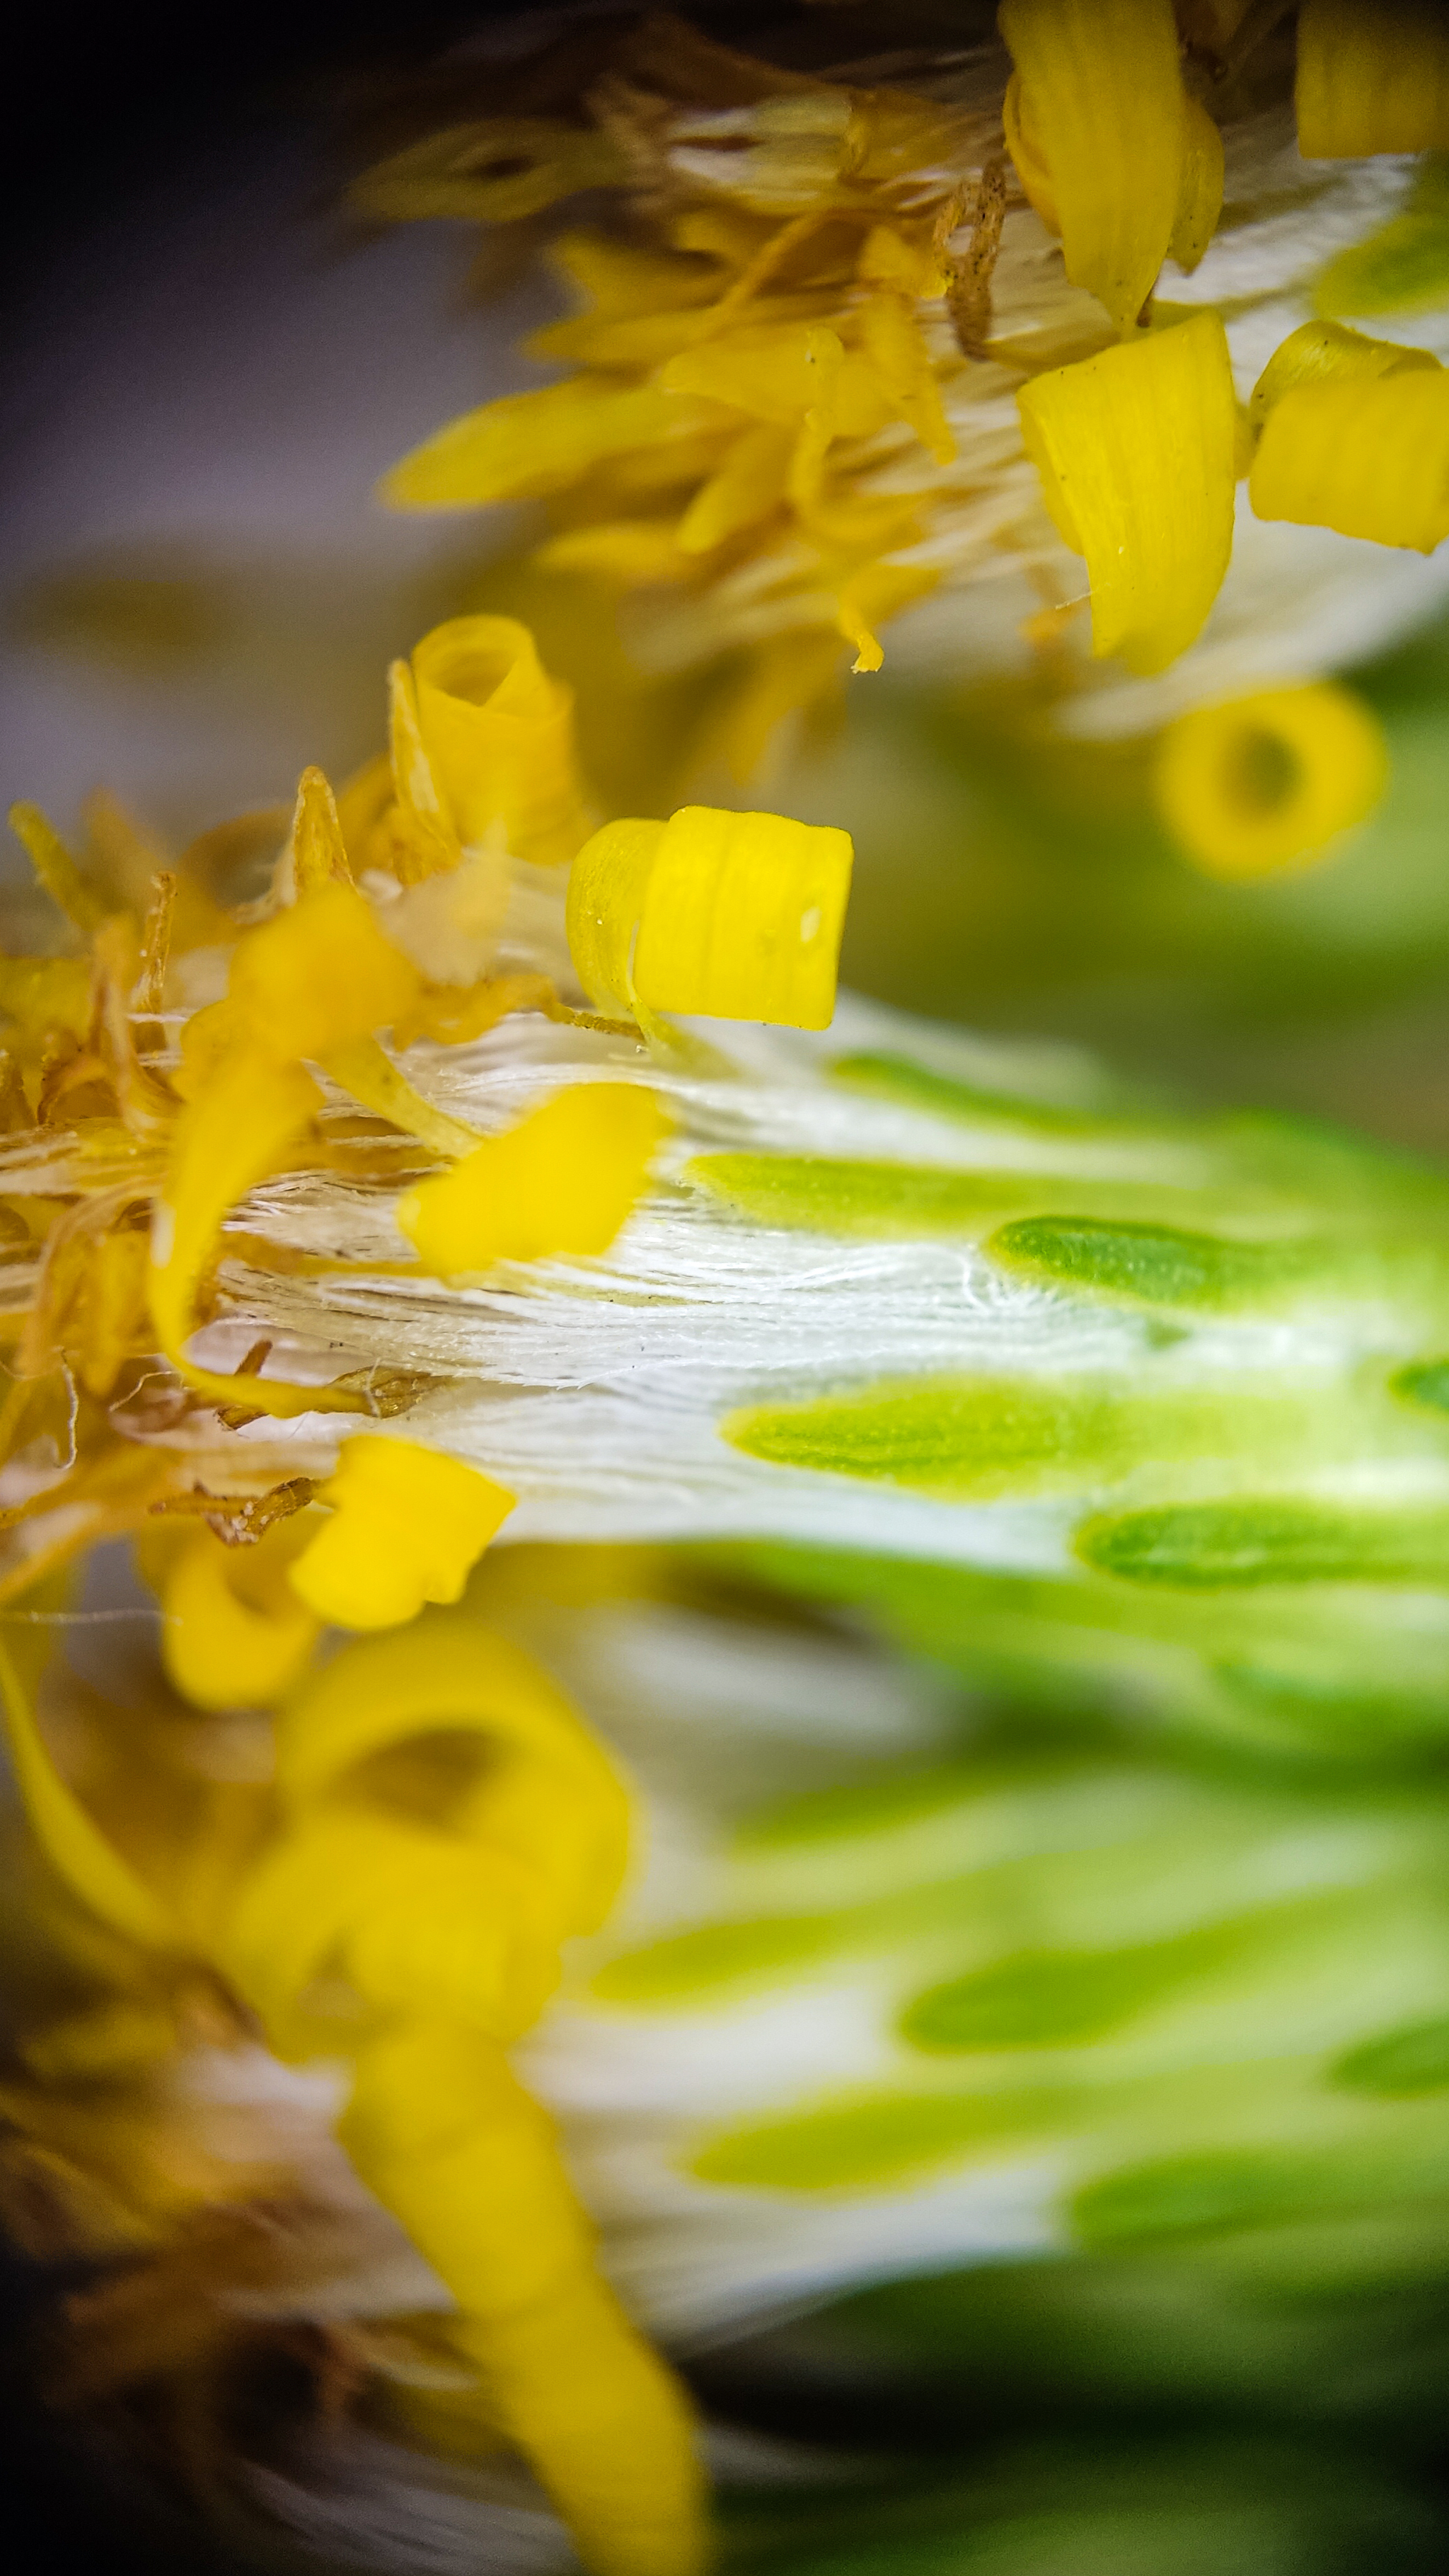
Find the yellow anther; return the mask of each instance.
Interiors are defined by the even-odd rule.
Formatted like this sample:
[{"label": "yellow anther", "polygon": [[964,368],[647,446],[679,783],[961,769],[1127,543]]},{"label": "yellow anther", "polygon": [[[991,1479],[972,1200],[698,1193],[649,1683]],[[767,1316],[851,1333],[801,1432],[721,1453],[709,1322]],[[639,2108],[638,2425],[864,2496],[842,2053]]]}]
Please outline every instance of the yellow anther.
[{"label": "yellow anther", "polygon": [[1297,386],[1364,381],[1405,372],[1439,369],[1440,361],[1429,351],[1376,339],[1334,321],[1315,321],[1300,326],[1279,345],[1258,379],[1248,406],[1251,429],[1259,432],[1276,403]]},{"label": "yellow anther", "polygon": [[1312,862],[1376,808],[1386,787],[1389,763],[1382,729],[1368,704],[1347,689],[1329,682],[1268,691],[1186,713],[1164,730],[1154,764],[1156,798],[1166,824],[1185,853],[1209,874],[1233,881],[1251,881]]},{"label": "yellow anther", "polygon": [[578,1084],[561,1091],[506,1132],[486,1140],[449,1172],[414,1186],[394,1211],[399,1229],[413,1242],[426,1268],[444,1278],[480,1270],[501,1259],[529,1261],[553,1255],[594,1256],[608,1250],[644,1188],[648,1170],[667,1123],[654,1093],[633,1084]]},{"label": "yellow anther", "polygon": [[1449,371],[1436,367],[1348,381],[1299,385],[1284,393],[1267,415],[1248,486],[1253,509],[1259,517],[1329,527],[1344,535],[1431,553],[1449,532]]},{"label": "yellow anther", "polygon": [[848,833],[773,816],[689,806],[663,824],[629,821],[608,826],[588,843],[575,863],[568,896],[568,935],[574,962],[585,988],[602,1009],[665,1011],[824,1029],[833,1017],[838,956],[854,852]]},{"label": "yellow anther", "polygon": [[1086,557],[1091,584],[1093,653],[1119,652],[1132,670],[1145,674],[1162,670],[1195,639],[1212,607],[1227,568],[1232,545],[1237,411],[1225,332],[1217,315],[1206,313],[1029,382],[1018,395],[1026,449],[1040,471],[1044,500],[1067,544]]},{"label": "yellow anther", "polygon": [[425,1602],[451,1603],[460,1597],[469,1572],[514,1504],[515,1497],[470,1466],[417,1443],[364,1434],[344,1443],[334,1475],[319,1491],[318,1500],[333,1507],[333,1514],[292,1565],[288,1575],[295,1593],[320,1619],[359,1631],[393,1626],[413,1617]]},{"label": "yellow anther", "polygon": [[281,1696],[301,1676],[319,1631],[319,1620],[301,1604],[286,1582],[287,1565],[305,1539],[306,1523],[283,1522],[252,1546],[229,1547],[205,1528],[194,1533],[176,1554],[162,1582],[162,1660],[174,1686],[197,1706],[216,1710],[267,1704]]},{"label": "yellow anther", "polygon": [[335,1049],[391,1023],[413,1000],[419,979],[409,962],[383,935],[364,896],[348,885],[331,879],[245,936],[235,951],[227,994],[240,1033],[276,1061],[322,1060]]},{"label": "yellow anther", "polygon": [[464,844],[480,842],[494,825],[502,826],[510,850],[519,857],[551,863],[571,858],[590,828],[574,765],[572,691],[543,671],[530,630],[513,619],[481,615],[454,619],[430,631],[411,656],[421,737],[459,839]]},{"label": "yellow anther", "polygon": [[1021,78],[1008,112],[1007,137],[1023,187],[1049,227],[1060,232],[1068,278],[1097,296],[1120,332],[1136,324],[1171,245],[1185,201],[1190,209],[1185,236],[1190,247],[1202,233],[1208,172],[1198,165],[1185,180],[1185,166],[1199,147],[1190,137],[1172,0],[1002,0],[998,21]]},{"label": "yellow anther", "polygon": [[1299,149],[1305,158],[1337,159],[1449,149],[1449,24],[1436,0],[1303,0],[1298,13],[1296,103]]}]

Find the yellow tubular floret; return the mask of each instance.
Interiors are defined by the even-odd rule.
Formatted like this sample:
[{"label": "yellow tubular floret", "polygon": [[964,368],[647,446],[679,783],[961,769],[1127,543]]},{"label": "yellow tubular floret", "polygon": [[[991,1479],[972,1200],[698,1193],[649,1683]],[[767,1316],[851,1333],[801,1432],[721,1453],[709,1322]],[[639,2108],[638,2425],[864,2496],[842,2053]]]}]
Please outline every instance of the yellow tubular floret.
[{"label": "yellow tubular floret", "polygon": [[1363,381],[1406,372],[1438,369],[1440,362],[1431,352],[1373,338],[1338,322],[1324,320],[1304,324],[1280,344],[1257,381],[1248,408],[1250,427],[1259,431],[1276,403],[1296,386]]},{"label": "yellow tubular floret", "polygon": [[1025,191],[1061,239],[1068,278],[1097,296],[1120,332],[1130,331],[1144,309],[1187,203],[1184,242],[1210,237],[1217,214],[1203,211],[1210,172],[1199,153],[1188,179],[1188,118],[1171,0],[1002,0],[998,22],[1021,79],[1006,132]]},{"label": "yellow tubular floret", "polygon": [[828,1027],[834,1011],[837,963],[853,857],[849,834],[773,816],[694,807],[679,810],[666,825],[627,821],[604,828],[579,853],[568,888],[568,936],[579,979],[600,1007],[717,1016],[817,1029]]},{"label": "yellow tubular floret", "polygon": [[1267,691],[1187,713],[1164,730],[1155,759],[1155,789],[1160,812],[1183,851],[1208,873],[1230,880],[1250,881],[1310,862],[1375,809],[1388,781],[1388,756],[1382,728],[1366,703],[1346,688],[1327,682]]},{"label": "yellow tubular floret", "polygon": [[389,471],[380,490],[391,505],[404,508],[471,507],[502,500],[535,497],[563,489],[599,463],[632,450],[667,443],[714,424],[714,414],[653,384],[622,388],[614,377],[584,376],[488,404],[451,422]]},{"label": "yellow tubular floret", "polygon": [[1449,373],[1439,366],[1385,376],[1299,386],[1286,392],[1267,415],[1248,486],[1253,508],[1258,517],[1325,526],[1345,535],[1430,553],[1449,533]]},{"label": "yellow tubular floret", "polygon": [[1044,499],[1067,544],[1086,558],[1091,585],[1093,653],[1117,652],[1138,673],[1159,672],[1194,640],[1212,607],[1227,568],[1232,542],[1237,411],[1225,333],[1217,315],[1205,314],[1029,382],[1018,395],[1026,448],[1041,476]]},{"label": "yellow tubular floret", "polygon": [[1302,0],[1298,15],[1296,102],[1299,149],[1305,158],[1339,159],[1449,149],[1449,22],[1437,0]]},{"label": "yellow tubular floret", "polygon": [[665,1119],[655,1095],[635,1085],[595,1083],[567,1087],[506,1132],[487,1140],[445,1174],[419,1183],[399,1201],[394,1218],[431,1272],[445,1278],[480,1270],[502,1259],[530,1261],[556,1254],[593,1256],[607,1252],[645,1185],[651,1159],[664,1133]]},{"label": "yellow tubular floret", "polygon": [[3,1695],[9,1749],[17,1787],[38,1843],[61,1879],[91,1912],[120,1933],[148,1948],[181,1947],[180,1931],[157,1899],[101,1833],[57,1771],[44,1744],[22,1677],[9,1650],[0,1644],[0,1691]]},{"label": "yellow tubular floret", "polygon": [[360,1435],[344,1443],[334,1475],[319,1489],[318,1500],[333,1507],[333,1518],[319,1530],[288,1571],[293,1591],[319,1619],[358,1630],[392,1627],[413,1617],[425,1602],[448,1603],[460,1598],[468,1573],[513,1506],[516,1497],[464,1463],[414,1442],[377,1435]]},{"label": "yellow tubular floret", "polygon": [[421,735],[461,843],[476,843],[498,825],[515,856],[547,863],[571,859],[590,828],[574,765],[572,691],[543,671],[530,630],[510,618],[477,615],[452,620],[432,630],[413,651],[412,662]]}]

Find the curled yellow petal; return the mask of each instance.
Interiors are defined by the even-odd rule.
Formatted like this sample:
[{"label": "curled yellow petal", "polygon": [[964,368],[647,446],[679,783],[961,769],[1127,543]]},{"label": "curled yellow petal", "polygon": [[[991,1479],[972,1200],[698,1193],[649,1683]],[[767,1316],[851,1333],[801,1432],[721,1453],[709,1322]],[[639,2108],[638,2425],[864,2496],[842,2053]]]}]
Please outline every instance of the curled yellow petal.
[{"label": "curled yellow petal", "polygon": [[429,632],[411,655],[421,736],[461,843],[479,843],[495,823],[503,826],[510,851],[521,858],[550,862],[570,859],[588,833],[589,819],[579,788],[574,752],[572,691],[544,671],[529,629],[508,617],[478,615],[453,619]]},{"label": "curled yellow petal", "polygon": [[1449,23],[1435,0],[1336,0],[1300,0],[1295,97],[1299,148],[1305,158],[1337,159],[1449,149]]},{"label": "curled yellow petal", "polygon": [[343,1444],[336,1471],[317,1495],[334,1513],[288,1569],[294,1592],[319,1619],[358,1631],[393,1626],[413,1617],[425,1602],[456,1602],[472,1567],[513,1506],[516,1497],[468,1465],[418,1443],[361,1434]]},{"label": "curled yellow petal", "polygon": [[22,1678],[8,1649],[0,1643],[0,1689],[15,1780],[35,1837],[61,1879],[91,1912],[129,1938],[149,1947],[179,1947],[178,1930],[162,1906],[100,1831],[57,1770],[40,1733]]},{"label": "curled yellow petal", "polygon": [[1250,427],[1260,431],[1274,405],[1295,386],[1350,382],[1439,367],[1440,363],[1431,352],[1372,338],[1336,321],[1317,321],[1304,324],[1279,345],[1256,383],[1248,407]]},{"label": "curled yellow petal", "polygon": [[1232,881],[1253,881],[1312,861],[1377,807],[1388,780],[1388,755],[1382,728],[1368,704],[1343,686],[1325,682],[1267,691],[1190,711],[1167,727],[1157,748],[1154,791],[1165,822],[1184,852],[1208,873]]},{"label": "curled yellow petal", "polygon": [[630,1808],[627,1791],[602,1748],[550,1676],[515,1643],[472,1617],[428,1614],[406,1630],[349,1644],[311,1675],[277,1723],[278,1789],[291,1812],[310,1812],[348,1785],[350,1775],[382,1751],[441,1733],[478,1738],[488,1757],[459,1819],[469,1830],[531,1865],[551,1892],[553,1931],[558,1939],[597,1929],[618,1891],[629,1854]]},{"label": "curled yellow petal", "polygon": [[286,1586],[286,1568],[304,1533],[295,1523],[283,1523],[252,1546],[230,1547],[204,1528],[188,1538],[169,1566],[162,1587],[162,1659],[172,1684],[195,1705],[212,1710],[263,1705],[281,1696],[301,1676],[318,1634],[319,1622]]},{"label": "curled yellow petal", "polygon": [[1002,0],[997,20],[1021,79],[1006,132],[1013,154],[1031,137],[1016,165],[1025,191],[1051,227],[1060,231],[1068,279],[1096,295],[1121,333],[1131,328],[1143,310],[1174,235],[1183,198],[1186,108],[1172,0]]},{"label": "curled yellow petal", "polygon": [[598,1083],[569,1085],[506,1132],[486,1140],[449,1172],[418,1184],[398,1202],[394,1215],[401,1231],[413,1242],[426,1268],[444,1278],[480,1270],[500,1259],[529,1261],[556,1254],[593,1256],[607,1252],[645,1185],[650,1163],[666,1124],[655,1094],[636,1085]]},{"label": "curled yellow petal", "polygon": [[807,1028],[828,1027],[834,1011],[837,962],[854,852],[848,833],[773,816],[692,807],[677,812],[666,825],[622,821],[594,836],[575,863],[568,898],[568,940],[580,980],[600,1006],[746,1019]]},{"label": "curled yellow petal", "polygon": [[1342,534],[1429,553],[1449,534],[1449,372],[1437,367],[1349,381],[1299,385],[1285,393],[1267,415],[1248,487],[1257,516],[1332,528]]},{"label": "curled yellow petal", "polygon": [[1146,674],[1162,670],[1196,638],[1226,573],[1232,543],[1237,411],[1225,332],[1217,315],[1206,313],[1031,381],[1017,394],[1026,447],[1041,476],[1044,499],[1067,543],[1086,558],[1091,584],[1093,653],[1119,652],[1132,670]]}]

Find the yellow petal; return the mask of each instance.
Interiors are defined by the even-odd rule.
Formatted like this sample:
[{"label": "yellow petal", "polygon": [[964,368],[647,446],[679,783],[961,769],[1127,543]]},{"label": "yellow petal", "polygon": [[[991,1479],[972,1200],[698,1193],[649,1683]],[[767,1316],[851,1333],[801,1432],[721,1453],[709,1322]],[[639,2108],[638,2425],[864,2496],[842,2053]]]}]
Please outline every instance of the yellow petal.
[{"label": "yellow petal", "polygon": [[864,353],[888,395],[892,407],[907,421],[939,466],[952,462],[956,454],[955,440],[946,421],[939,390],[923,338],[910,308],[898,294],[885,293],[869,297],[857,315]]},{"label": "yellow petal", "polygon": [[670,392],[704,398],[743,410],[760,419],[787,425],[828,400],[832,384],[845,356],[842,342],[834,331],[819,323],[743,327],[670,360],[659,380]]},{"label": "yellow petal", "polygon": [[1328,526],[1343,534],[1430,553],[1449,533],[1449,372],[1439,367],[1371,379],[1303,385],[1287,391],[1268,413],[1248,486],[1253,509],[1260,518]]},{"label": "yellow petal", "polygon": [[311,1811],[348,1784],[348,1775],[387,1749],[442,1732],[477,1736],[490,1756],[461,1813],[467,1829],[529,1864],[551,1892],[555,1938],[585,1933],[601,1924],[622,1882],[630,1845],[630,1805],[625,1787],[599,1744],[549,1675],[515,1643],[473,1618],[428,1614],[405,1631],[348,1645],[313,1673],[278,1721],[276,1740],[278,1789],[291,1812]]},{"label": "yellow petal", "polygon": [[1132,670],[1148,674],[1165,668],[1198,635],[1221,585],[1231,552],[1237,412],[1225,333],[1216,314],[1205,314],[1029,382],[1017,395],[1026,446],[1041,475],[1044,498],[1067,542],[1087,559],[1092,595],[1093,653],[1120,652]]},{"label": "yellow petal", "polygon": [[788,427],[764,422],[736,437],[718,471],[701,485],[678,528],[678,545],[688,553],[699,553],[714,547],[741,528],[755,524],[778,508],[784,501],[793,443]]},{"label": "yellow petal", "polygon": [[233,955],[227,1002],[250,1043],[280,1060],[320,1060],[334,1049],[391,1023],[415,997],[419,977],[404,956],[385,939],[364,896],[350,885],[331,880],[245,935]]},{"label": "yellow petal", "polygon": [[568,940],[580,980],[601,1008],[690,1013],[823,1029],[833,1017],[837,960],[853,855],[849,835],[768,815],[733,813],[698,807],[678,811],[667,825],[621,821],[596,834],[575,863],[568,901]]},{"label": "yellow petal", "polygon": [[471,1569],[513,1506],[516,1497],[470,1466],[418,1443],[361,1434],[343,1444],[334,1476],[319,1490],[318,1500],[334,1507],[332,1516],[288,1570],[292,1588],[320,1620],[358,1630],[391,1627],[413,1617],[425,1602],[457,1601]]},{"label": "yellow petal", "polygon": [[497,118],[456,125],[430,135],[368,170],[352,187],[353,200],[364,212],[387,221],[441,218],[506,224],[524,219],[579,191],[618,184],[629,174],[616,144],[600,130],[548,119]]},{"label": "yellow petal", "polygon": [[549,571],[581,573],[628,588],[679,582],[697,569],[683,549],[675,520],[653,518],[600,522],[560,532],[537,549],[530,560]]},{"label": "yellow petal", "polygon": [[348,885],[353,881],[336,801],[323,771],[311,766],[303,772],[298,789],[290,842],[294,886],[298,897],[333,882]]},{"label": "yellow petal", "polygon": [[547,863],[570,859],[588,833],[589,819],[579,788],[574,752],[572,691],[543,670],[530,630],[507,617],[479,615],[452,619],[424,636],[412,655],[420,731],[436,779],[462,843],[478,843],[497,822],[515,856]]},{"label": "yellow petal", "polygon": [[915,300],[934,300],[945,295],[950,281],[928,237],[914,237],[895,225],[875,225],[866,237],[855,271],[862,284],[885,286]]},{"label": "yellow petal", "polygon": [[1305,158],[1333,159],[1449,149],[1449,23],[1435,0],[1302,0],[1298,15],[1296,105],[1299,149]]},{"label": "yellow petal", "polygon": [[662,311],[710,304],[719,294],[721,271],[717,260],[637,248],[598,233],[576,232],[562,236],[549,247],[548,262],[585,295],[594,313],[612,318],[647,316]]},{"label": "yellow petal", "polygon": [[1370,379],[1414,370],[1437,369],[1441,363],[1431,352],[1378,340],[1334,321],[1305,323],[1280,344],[1257,381],[1248,408],[1251,427],[1259,431],[1275,403],[1294,386]]},{"label": "yellow petal", "polygon": [[447,2285],[463,2312],[457,2338],[481,2371],[493,2420],[529,2461],[566,2521],[593,2576],[703,2576],[706,2556],[703,2479],[694,2452],[689,2402],[594,2271],[589,2228],[571,2189],[550,2120],[522,2089],[495,2044],[436,2022],[416,2024],[371,2044],[359,2057],[354,2093],[339,2130],[364,2179],[395,2215]]},{"label": "yellow petal", "polygon": [[407,886],[456,868],[463,854],[453,818],[442,794],[422,732],[417,687],[410,664],[399,659],[389,666],[389,765],[395,801],[374,833],[374,844],[389,838],[391,863],[401,882]]},{"label": "yellow petal", "polygon": [[9,807],[8,822],[27,851],[37,879],[77,930],[89,938],[105,918],[107,907],[98,893],[87,883],[65,843],[38,807],[22,800]]},{"label": "yellow petal", "polygon": [[1388,756],[1382,728],[1369,706],[1351,691],[1330,682],[1269,691],[1189,712],[1164,730],[1155,761],[1155,791],[1160,812],[1185,853],[1209,874],[1235,881],[1252,881],[1310,861],[1377,807],[1388,780]]},{"label": "yellow petal", "polygon": [[837,621],[841,632],[857,649],[852,669],[855,674],[872,672],[882,667],[885,655],[874,629],[935,588],[941,576],[937,567],[875,563],[850,576],[838,594]]},{"label": "yellow petal", "polygon": [[639,924],[634,966],[634,989],[651,1010],[762,1021],[806,1028],[826,1028],[834,1013],[837,962],[854,852],[849,834],[774,816],[692,807],[676,812],[660,835]]},{"label": "yellow petal", "polygon": [[1013,69],[1003,100],[1003,132],[1016,174],[1030,205],[1053,237],[1060,238],[1062,227],[1051,173],[1024,97],[1021,72]]},{"label": "yellow petal", "polygon": [[1144,308],[1172,240],[1183,195],[1185,102],[1172,0],[1002,0],[997,20],[1021,78],[1014,129],[1026,125],[1033,142],[1017,172],[1034,203],[1043,192],[1040,171],[1047,173],[1048,201],[1058,220],[1068,278],[1099,297],[1119,331],[1129,331]]},{"label": "yellow petal", "polygon": [[[180,1550],[168,1570],[162,1590],[162,1659],[172,1684],[195,1705],[214,1710],[268,1704],[289,1689],[304,1670],[319,1631],[319,1621],[277,1582],[263,1589],[256,1580],[261,1569],[246,1561],[265,1552],[280,1579],[276,1546],[263,1539],[255,1548],[232,1549],[203,1529]],[[252,1601],[242,1597],[234,1577],[251,1577]],[[298,1542],[284,1524],[286,1544],[293,1549]]]},{"label": "yellow petal", "polygon": [[257,1049],[232,1054],[185,1108],[178,1122],[154,1220],[147,1294],[161,1350],[188,1382],[221,1403],[254,1402],[259,1410],[295,1415],[330,1401],[326,1389],[299,1388],[198,1368],[186,1358],[186,1346],[195,1324],[198,1294],[215,1253],[222,1222],[236,1202],[277,1168],[319,1104],[316,1086],[299,1066],[283,1064]]},{"label": "yellow petal", "polygon": [[1170,254],[1179,267],[1190,274],[1199,265],[1215,233],[1222,214],[1224,179],[1224,147],[1220,129],[1199,102],[1189,97],[1184,99],[1183,158],[1178,207],[1169,246]]},{"label": "yellow petal", "polygon": [[443,1278],[480,1270],[501,1259],[528,1261],[559,1254],[593,1257],[608,1250],[644,1188],[650,1163],[666,1127],[656,1095],[635,1085],[582,1082],[564,1089],[504,1133],[488,1139],[448,1173],[419,1183],[398,1202],[394,1217],[428,1269]]},{"label": "yellow petal", "polygon": [[178,1931],[157,1899],[101,1833],[56,1768],[42,1738],[17,1667],[8,1649],[0,1644],[0,1685],[15,1781],[36,1838],[56,1872],[87,1909],[127,1937],[148,1947],[179,1947]]},{"label": "yellow petal", "polygon": [[608,377],[583,376],[536,391],[502,398],[452,422],[391,469],[381,485],[383,499],[400,508],[469,507],[509,499],[538,496],[563,489],[600,462],[633,450],[674,442],[706,424],[699,406],[676,398],[656,384],[623,389]]},{"label": "yellow petal", "polygon": [[573,863],[568,884],[566,921],[569,950],[583,990],[601,1012],[631,1016],[635,1009],[632,963],[635,940],[665,824],[647,819],[610,822],[590,838]]}]

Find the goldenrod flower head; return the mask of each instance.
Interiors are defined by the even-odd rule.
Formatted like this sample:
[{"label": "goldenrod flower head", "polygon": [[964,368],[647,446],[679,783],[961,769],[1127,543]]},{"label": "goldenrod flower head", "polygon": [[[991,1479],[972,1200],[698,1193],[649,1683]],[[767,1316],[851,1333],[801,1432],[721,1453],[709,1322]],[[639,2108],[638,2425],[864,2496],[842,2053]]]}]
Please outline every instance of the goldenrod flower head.
[{"label": "goldenrod flower head", "polygon": [[586,178],[617,197],[619,228],[564,233],[551,255],[582,311],[536,336],[533,350],[578,372],[455,421],[393,470],[387,496],[409,509],[538,497],[554,519],[535,562],[630,596],[625,640],[646,671],[714,670],[718,682],[695,749],[748,775],[781,717],[834,685],[845,638],[857,673],[880,666],[885,623],[899,616],[902,668],[968,670],[1050,654],[1068,724],[1144,730],[1191,704],[1326,670],[1393,634],[1439,596],[1443,572],[1354,551],[1350,539],[1433,553],[1442,534],[1441,345],[1378,357],[1353,397],[1320,360],[1363,334],[1303,340],[1313,314],[1444,309],[1449,263],[1433,172],[1409,158],[1445,143],[1443,37],[1436,11],[1331,0],[1299,11],[1296,44],[1271,13],[1203,0],[1004,0],[999,35],[944,63],[921,57],[915,87],[862,87],[635,30],[580,99],[577,124],[484,124],[416,145],[361,183],[362,202],[395,215],[464,210],[505,223],[522,176],[529,207],[566,203]]}]

